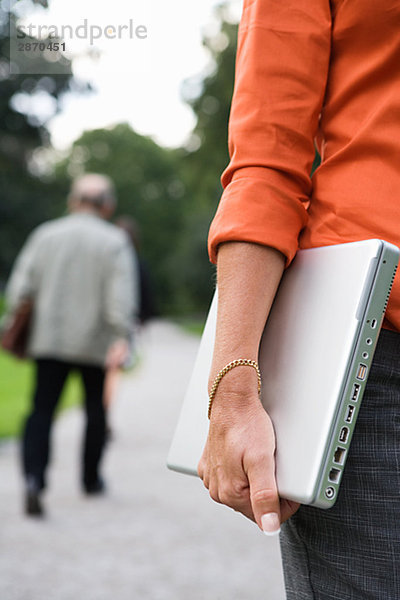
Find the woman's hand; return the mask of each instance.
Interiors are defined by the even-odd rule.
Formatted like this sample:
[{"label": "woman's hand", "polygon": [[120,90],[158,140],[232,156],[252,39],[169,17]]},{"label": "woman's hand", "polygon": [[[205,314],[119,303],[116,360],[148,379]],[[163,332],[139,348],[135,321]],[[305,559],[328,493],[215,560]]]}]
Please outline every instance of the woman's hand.
[{"label": "woman's hand", "polygon": [[[262,406],[257,394],[242,393],[239,401],[237,390],[232,389],[233,373],[225,375],[226,381],[221,383],[215,399],[212,411],[208,439],[198,467],[199,474],[212,499],[230,507],[256,522],[268,536],[279,532],[280,524],[291,516],[298,509],[299,504],[279,498],[275,479],[275,438],[273,426],[270,418]],[[241,375],[246,378],[243,372],[246,367],[238,367],[235,376]]]},{"label": "woman's hand", "polygon": [[[272,424],[258,397],[256,372],[252,367],[238,366],[227,373],[220,382],[212,405],[210,427],[206,446],[198,467],[199,474],[213,499],[227,505],[255,521],[266,534],[278,532],[280,524],[295,512],[299,504],[279,499],[275,479],[275,438]],[[218,280],[218,314],[214,352],[210,378],[210,386],[219,371],[232,360],[241,358],[256,360],[263,330],[284,268],[285,258],[280,252],[272,248],[244,242],[228,242],[220,245],[218,252],[217,274]]]}]

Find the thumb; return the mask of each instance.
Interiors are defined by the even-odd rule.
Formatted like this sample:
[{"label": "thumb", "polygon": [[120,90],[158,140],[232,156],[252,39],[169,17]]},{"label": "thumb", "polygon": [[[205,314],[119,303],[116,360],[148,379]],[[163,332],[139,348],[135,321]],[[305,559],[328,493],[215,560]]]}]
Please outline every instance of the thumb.
[{"label": "thumb", "polygon": [[280,530],[280,502],[275,479],[275,464],[274,455],[261,459],[249,469],[247,474],[250,488],[250,499],[255,520],[260,528],[265,534],[270,536],[279,534]]}]

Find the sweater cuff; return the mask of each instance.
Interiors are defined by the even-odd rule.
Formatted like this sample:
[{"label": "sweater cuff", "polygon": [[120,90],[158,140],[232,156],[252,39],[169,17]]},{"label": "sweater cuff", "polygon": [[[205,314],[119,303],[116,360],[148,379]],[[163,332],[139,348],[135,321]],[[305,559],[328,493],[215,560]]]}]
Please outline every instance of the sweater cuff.
[{"label": "sweater cuff", "polygon": [[218,247],[221,243],[232,241],[249,242],[272,247],[280,251],[286,258],[286,267],[293,260],[298,248],[298,239],[300,232],[307,223],[307,206],[309,202],[309,196],[298,197],[298,187],[292,182],[293,189],[289,189],[287,178],[282,174],[272,170],[263,168],[246,168],[236,172],[232,180],[225,189],[216,214],[210,228],[208,240],[208,249],[211,262],[216,263]]}]

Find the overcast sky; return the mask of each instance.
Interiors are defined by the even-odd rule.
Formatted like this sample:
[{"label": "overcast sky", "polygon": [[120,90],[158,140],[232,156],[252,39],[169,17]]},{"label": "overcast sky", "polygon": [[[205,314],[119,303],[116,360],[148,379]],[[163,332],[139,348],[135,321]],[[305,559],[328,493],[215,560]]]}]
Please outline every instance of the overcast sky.
[{"label": "overcast sky", "polygon": [[[142,25],[146,26],[147,34],[145,40],[141,29],[142,38],[97,41],[94,45],[100,52],[100,57],[95,62],[84,57],[74,61],[74,75],[92,83],[96,92],[85,97],[74,96],[65,99],[61,113],[49,123],[53,144],[60,149],[68,147],[84,130],[108,126],[122,121],[129,122],[133,128],[141,134],[150,135],[159,143],[168,146],[177,146],[184,142],[194,123],[191,111],[181,100],[181,87],[182,81],[203,71],[209,63],[209,58],[201,43],[203,31],[214,27],[213,8],[221,2],[217,0],[130,0],[113,0],[107,3],[96,0],[49,0],[49,11],[38,10],[36,15],[29,15],[30,22],[53,24],[71,24],[77,26],[87,18],[88,24],[117,26],[131,22],[131,29]],[[234,15],[239,17],[242,0],[231,0],[230,4]],[[75,54],[80,51],[76,45],[73,49]],[[82,45],[81,54],[86,54]],[[89,46],[87,39],[83,44]]]}]

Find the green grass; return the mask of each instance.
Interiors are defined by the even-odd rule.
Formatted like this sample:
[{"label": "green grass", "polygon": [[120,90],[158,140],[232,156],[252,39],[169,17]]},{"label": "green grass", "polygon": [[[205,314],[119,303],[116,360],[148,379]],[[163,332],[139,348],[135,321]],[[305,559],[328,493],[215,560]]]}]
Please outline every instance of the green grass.
[{"label": "green grass", "polygon": [[[30,408],[30,399],[33,376],[34,364],[30,361],[20,361],[5,352],[0,351],[0,438],[12,437],[19,435],[24,420]],[[61,401],[59,406],[61,410],[79,403],[81,396],[80,382],[77,375],[73,374],[69,378],[62,395]]]}]

